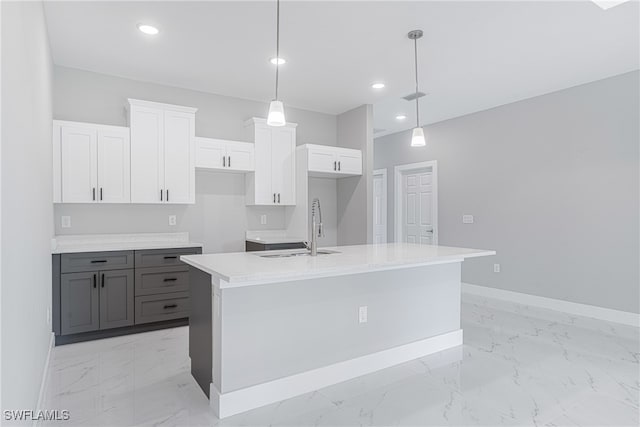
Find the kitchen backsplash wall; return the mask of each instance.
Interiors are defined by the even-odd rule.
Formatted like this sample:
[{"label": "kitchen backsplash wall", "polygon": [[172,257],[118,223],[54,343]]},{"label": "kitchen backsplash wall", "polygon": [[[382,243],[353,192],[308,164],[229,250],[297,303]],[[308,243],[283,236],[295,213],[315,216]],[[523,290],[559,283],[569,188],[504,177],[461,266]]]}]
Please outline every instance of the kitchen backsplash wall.
[{"label": "kitchen backsplash wall", "polygon": [[[54,207],[55,234],[80,234],[189,231],[193,240],[204,243],[206,252],[240,251],[244,249],[244,234],[247,229],[281,229],[285,227],[284,207],[257,207],[245,206],[244,174],[196,171],[196,205],[149,205],[129,204],[123,205],[59,204]],[[126,112],[127,98],[133,98],[196,107],[196,135],[223,139],[246,140],[243,124],[250,117],[264,117],[268,107],[267,103],[234,98],[143,82],[63,67],[54,67],[53,115],[55,119],[128,126]],[[336,146],[336,116],[287,107],[287,120],[297,123],[297,144],[312,143]],[[320,195],[323,205],[325,235],[320,245],[335,245],[337,224],[336,199],[336,180],[310,179],[310,194]],[[71,228],[61,228],[62,215],[71,217]],[[176,226],[169,226],[169,215],[176,215]],[[261,215],[267,215],[267,225],[261,225]]]}]

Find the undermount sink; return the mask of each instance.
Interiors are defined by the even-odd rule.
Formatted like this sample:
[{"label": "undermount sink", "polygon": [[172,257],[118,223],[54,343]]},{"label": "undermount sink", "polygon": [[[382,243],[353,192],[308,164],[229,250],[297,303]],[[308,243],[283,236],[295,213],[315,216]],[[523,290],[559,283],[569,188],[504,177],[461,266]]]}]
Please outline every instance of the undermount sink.
[{"label": "undermount sink", "polygon": [[[256,254],[259,256],[265,258],[283,258],[303,256],[311,256],[309,251],[302,252],[293,252],[273,254]],[[317,255],[334,254],[341,253],[338,251],[321,249],[317,251]]]}]

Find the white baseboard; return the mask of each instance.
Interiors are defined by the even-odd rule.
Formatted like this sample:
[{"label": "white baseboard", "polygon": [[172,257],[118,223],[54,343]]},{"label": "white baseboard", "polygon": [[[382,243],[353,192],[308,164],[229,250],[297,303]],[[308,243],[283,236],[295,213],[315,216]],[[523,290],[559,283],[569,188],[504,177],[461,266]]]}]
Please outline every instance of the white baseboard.
[{"label": "white baseboard", "polygon": [[584,304],[577,303],[556,299],[505,290],[466,283],[462,283],[462,292],[486,297],[498,299],[531,306],[563,312],[574,315],[589,317],[602,320],[636,327],[640,327],[640,315],[633,313]]},{"label": "white baseboard", "polygon": [[463,341],[463,331],[459,329],[451,332],[345,361],[238,390],[222,394],[212,383],[210,387],[210,404],[220,419],[313,391],[418,358],[461,345]]},{"label": "white baseboard", "polygon": [[[46,358],[41,382],[36,410],[38,411],[43,410],[44,396],[46,388],[49,369],[51,352],[54,346],[55,342],[55,335],[52,331],[50,338],[49,346]],[[33,425],[35,427],[40,424],[39,420],[34,420]]]}]

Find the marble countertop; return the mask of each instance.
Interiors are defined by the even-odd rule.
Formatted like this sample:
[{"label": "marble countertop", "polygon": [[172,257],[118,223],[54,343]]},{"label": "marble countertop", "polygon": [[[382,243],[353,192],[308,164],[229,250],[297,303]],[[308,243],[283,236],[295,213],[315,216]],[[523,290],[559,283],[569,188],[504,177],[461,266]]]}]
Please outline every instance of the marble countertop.
[{"label": "marble countertop", "polygon": [[267,244],[297,243],[307,241],[307,238],[299,236],[289,236],[285,230],[259,230],[257,231],[246,231],[245,240],[256,243]]},{"label": "marble countertop", "polygon": [[453,262],[460,262],[467,258],[495,255],[496,251],[475,249],[401,243],[391,243],[387,244],[344,246],[326,248],[340,253],[325,254],[314,257],[305,256],[265,258],[260,255],[298,252],[302,250],[246,252],[181,256],[181,260],[186,263],[216,277],[221,281],[220,288],[228,288],[314,278],[415,267]]},{"label": "marble countertop", "polygon": [[190,241],[188,232],[181,232],[177,233],[154,233],[120,234],[80,235],[59,235],[52,239],[52,254],[107,251],[132,250],[196,247],[202,247],[202,244]]}]

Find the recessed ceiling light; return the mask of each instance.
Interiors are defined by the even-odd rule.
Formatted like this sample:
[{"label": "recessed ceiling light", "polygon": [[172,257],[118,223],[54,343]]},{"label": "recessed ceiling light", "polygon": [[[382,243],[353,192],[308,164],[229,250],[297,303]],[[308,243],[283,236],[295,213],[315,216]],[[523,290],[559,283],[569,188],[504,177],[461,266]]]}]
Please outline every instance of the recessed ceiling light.
[{"label": "recessed ceiling light", "polygon": [[395,117],[397,121],[398,120],[401,121],[406,119],[407,117],[407,116],[403,114],[400,114]]},{"label": "recessed ceiling light", "polygon": [[284,58],[280,58],[274,57],[272,58],[270,58],[270,63],[276,65],[281,65],[286,63],[286,61]]},{"label": "recessed ceiling light", "polygon": [[143,33],[149,35],[155,35],[159,33],[159,29],[151,25],[145,24],[138,24],[137,28]]},{"label": "recessed ceiling light", "polygon": [[604,10],[617,6],[628,1],[629,0],[592,0],[593,4],[594,3],[600,7]]},{"label": "recessed ceiling light", "polygon": [[378,83],[374,83],[370,86],[374,89],[381,89],[385,87],[385,84],[380,82],[376,82]]}]

